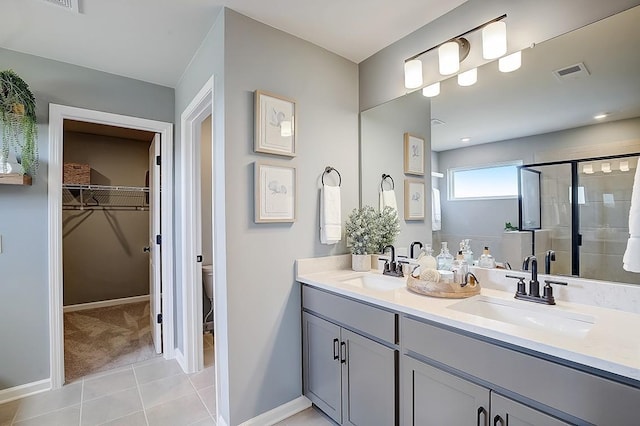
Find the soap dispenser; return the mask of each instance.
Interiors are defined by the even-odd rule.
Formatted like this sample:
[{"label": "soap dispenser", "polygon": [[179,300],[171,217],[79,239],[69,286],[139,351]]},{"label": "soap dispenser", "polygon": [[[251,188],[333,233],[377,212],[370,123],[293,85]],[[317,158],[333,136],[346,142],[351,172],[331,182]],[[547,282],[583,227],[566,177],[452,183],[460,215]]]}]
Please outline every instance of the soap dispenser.
[{"label": "soap dispenser", "polygon": [[438,263],[436,259],[433,255],[433,251],[430,244],[426,244],[421,253],[418,259],[422,270],[431,269],[438,269]]},{"label": "soap dispenser", "polygon": [[441,242],[441,250],[440,254],[436,257],[437,263],[437,270],[443,270],[450,271],[454,260],[448,249],[448,242]]},{"label": "soap dispenser", "polygon": [[455,260],[453,262],[451,270],[454,274],[454,282],[457,284],[465,284],[465,275],[469,272],[467,263],[464,257],[463,250],[459,250]]},{"label": "soap dispenser", "polygon": [[495,268],[496,265],[494,257],[490,254],[489,247],[485,245],[483,252],[483,253],[480,257],[479,261],[478,266],[485,268]]}]

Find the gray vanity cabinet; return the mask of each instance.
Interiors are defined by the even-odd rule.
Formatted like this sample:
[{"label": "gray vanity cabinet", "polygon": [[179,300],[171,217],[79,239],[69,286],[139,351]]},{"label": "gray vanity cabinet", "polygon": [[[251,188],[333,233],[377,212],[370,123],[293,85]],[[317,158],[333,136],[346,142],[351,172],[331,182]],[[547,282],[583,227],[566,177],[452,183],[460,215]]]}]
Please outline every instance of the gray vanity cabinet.
[{"label": "gray vanity cabinet", "polygon": [[569,424],[536,410],[502,396],[492,391],[491,398],[491,424],[497,426],[536,426],[540,425],[551,426],[565,426]]},{"label": "gray vanity cabinet", "polygon": [[490,391],[486,388],[477,385],[407,356],[403,356],[404,420],[406,424],[418,426],[427,425],[469,425],[488,426],[490,417]]},{"label": "gray vanity cabinet", "polygon": [[[399,424],[396,392],[398,388],[397,371],[399,351],[393,343],[396,338],[396,314],[325,292],[304,286],[303,291],[303,310],[302,320],[303,342],[303,382],[304,394],[321,410],[339,424],[357,426],[386,426]],[[388,345],[378,340],[382,337],[389,337]],[[385,330],[391,330],[392,334],[386,335]],[[364,318],[368,320],[363,323],[359,322]],[[384,325],[389,322],[390,328]]]},{"label": "gray vanity cabinet", "polygon": [[406,356],[404,356],[404,418],[406,423],[413,426],[434,425],[520,426],[559,426],[568,424],[548,415],[502,396],[487,388],[483,387],[427,364]]}]

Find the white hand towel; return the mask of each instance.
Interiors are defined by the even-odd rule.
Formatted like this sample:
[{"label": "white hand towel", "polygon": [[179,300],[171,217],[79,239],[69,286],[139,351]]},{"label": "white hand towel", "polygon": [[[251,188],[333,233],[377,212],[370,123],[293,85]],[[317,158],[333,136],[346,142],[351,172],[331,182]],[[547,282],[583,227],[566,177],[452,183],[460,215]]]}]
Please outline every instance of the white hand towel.
[{"label": "white hand towel", "polygon": [[339,186],[331,186],[323,185],[321,190],[320,211],[320,239],[322,244],[335,244],[341,240],[342,233],[341,218],[341,194]]},{"label": "white hand towel", "polygon": [[629,229],[630,237],[628,241],[626,250],[623,259],[623,267],[626,271],[640,273],[640,167],[637,167],[636,170],[632,192],[630,212],[629,213]]},{"label": "white hand towel", "polygon": [[440,191],[436,188],[432,188],[432,231],[437,231],[441,230],[441,212],[440,195]]},{"label": "white hand towel", "polygon": [[381,212],[387,206],[394,208],[397,213],[397,206],[395,192],[394,190],[384,190],[379,193],[379,198],[380,208]]}]

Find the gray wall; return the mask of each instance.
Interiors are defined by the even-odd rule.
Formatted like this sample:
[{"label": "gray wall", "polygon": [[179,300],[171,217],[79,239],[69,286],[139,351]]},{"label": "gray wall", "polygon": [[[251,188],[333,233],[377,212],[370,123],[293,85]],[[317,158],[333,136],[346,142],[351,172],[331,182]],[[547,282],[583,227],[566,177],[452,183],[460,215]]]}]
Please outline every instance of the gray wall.
[{"label": "gray wall", "polygon": [[[230,424],[237,424],[289,401],[301,395],[301,343],[300,288],[294,279],[294,259],[346,253],[344,241],[331,247],[319,243],[319,183],[325,166],[332,165],[342,173],[342,217],[358,205],[358,80],[357,65],[314,45],[226,9],[225,36],[225,107],[227,270],[230,397]],[[257,88],[296,99],[297,158],[292,159],[253,153],[253,93]],[[253,163],[261,160],[295,166],[298,174],[297,221],[291,224],[254,224]]]},{"label": "gray wall", "polygon": [[[442,241],[448,241],[450,247],[457,247],[461,238],[471,238],[474,255],[478,257],[483,245],[489,245],[498,262],[502,259],[501,247],[502,231],[507,220],[517,227],[518,217],[517,199],[491,200],[449,201],[447,196],[448,184],[446,177],[447,171],[452,168],[484,165],[517,160],[521,160],[526,164],[544,161],[555,161],[593,156],[639,151],[637,140],[640,134],[640,118],[600,124],[494,143],[477,145],[454,150],[444,151],[437,153],[440,171],[446,175],[440,184],[442,207],[442,229],[438,238]],[[579,156],[571,156],[571,152],[577,152]]]},{"label": "gray wall", "polygon": [[3,247],[0,256],[0,340],[2,344],[0,350],[0,390],[49,378],[48,269],[47,249],[48,245],[47,214],[48,112],[49,102],[158,120],[172,122],[174,117],[174,95],[172,89],[42,58],[0,49],[0,69],[12,68],[29,84],[36,97],[39,135],[38,140],[41,163],[39,172],[32,187],[0,185],[0,233]]},{"label": "gray wall", "polygon": [[[63,246],[64,306],[70,305],[149,294],[149,256],[142,248],[149,245],[149,212],[141,210],[63,210]],[[145,186],[145,174],[149,167],[149,142],[65,131],[64,137],[63,156],[64,162],[87,164],[91,167],[91,184],[119,186]],[[121,205],[128,200],[113,192],[114,205]]]},{"label": "gray wall", "polygon": [[[382,173],[390,174],[395,182],[395,191],[401,230],[394,244],[396,248],[408,248],[413,240],[431,244],[431,184],[430,101],[418,91],[410,95],[402,97],[361,113],[361,182],[362,204],[372,206],[378,210],[381,178]],[[404,179],[422,179],[425,183],[425,219],[421,221],[404,221]],[[404,132],[421,137],[425,140],[425,151],[425,176],[404,175]],[[387,182],[384,189],[390,189]]]},{"label": "gray wall", "polygon": [[[598,0],[564,0],[560,2],[553,0],[525,1],[497,0],[469,0],[450,12],[378,52],[359,64],[360,86],[360,110],[364,111],[405,94],[403,64],[405,59],[443,42],[502,14],[507,14],[510,52],[517,51],[593,22],[638,4],[638,0],[612,0],[605,2]],[[442,79],[433,68],[424,66],[425,84]],[[465,61],[466,69],[488,62],[479,58],[470,58]]]}]

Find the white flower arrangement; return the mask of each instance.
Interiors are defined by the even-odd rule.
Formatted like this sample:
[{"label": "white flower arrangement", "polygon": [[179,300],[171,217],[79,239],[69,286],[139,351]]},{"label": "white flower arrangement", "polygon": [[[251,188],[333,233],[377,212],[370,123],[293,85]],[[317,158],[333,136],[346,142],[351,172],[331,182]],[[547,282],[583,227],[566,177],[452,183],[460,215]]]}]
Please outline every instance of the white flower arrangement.
[{"label": "white flower arrangement", "polygon": [[350,214],[345,225],[347,240],[350,246],[351,253],[359,255],[376,253],[380,252],[385,245],[392,244],[399,231],[399,223],[396,210],[390,207],[386,207],[382,212],[376,212],[374,208],[370,206],[362,206],[364,207],[354,209]]}]

